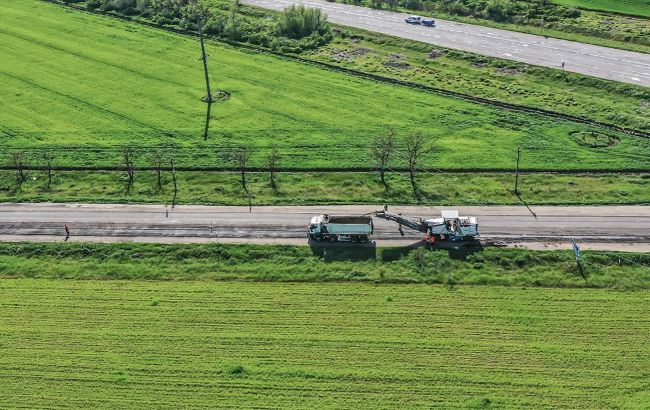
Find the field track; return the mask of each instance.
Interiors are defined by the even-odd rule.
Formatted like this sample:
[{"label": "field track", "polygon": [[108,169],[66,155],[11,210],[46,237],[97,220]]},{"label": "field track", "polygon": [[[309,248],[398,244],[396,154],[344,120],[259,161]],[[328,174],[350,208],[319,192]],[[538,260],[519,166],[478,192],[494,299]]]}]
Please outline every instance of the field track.
[{"label": "field track", "polygon": [[[643,138],[650,138],[650,132],[618,126],[614,124],[592,120],[588,118],[517,104],[513,104],[456,92],[374,74],[297,56],[278,53],[271,50],[244,43],[230,42],[224,39],[214,39],[210,40],[239,47],[289,60],[317,66],[338,72],[380,82],[399,85],[445,96],[457,98],[472,102],[517,112],[529,113],[581,124],[585,124],[616,131]],[[188,36],[198,37],[197,33],[172,27],[164,27],[144,20],[132,18],[98,10],[90,10],[84,9],[71,3],[64,3],[59,0],[39,0],[71,8],[79,11],[106,16],[143,25],[149,27]]]},{"label": "field track", "polygon": [[482,406],[489,404],[501,408],[616,408],[647,404],[650,325],[647,314],[650,292],[621,292],[585,289],[462,287],[452,291],[436,286],[401,285],[317,284],[43,280],[1,280],[0,286],[0,345],[0,402],[28,408],[61,407],[87,408],[110,407],[169,408],[189,407],[254,408],[264,407],[305,408],[325,407],[346,408],[373,406],[379,408]]}]

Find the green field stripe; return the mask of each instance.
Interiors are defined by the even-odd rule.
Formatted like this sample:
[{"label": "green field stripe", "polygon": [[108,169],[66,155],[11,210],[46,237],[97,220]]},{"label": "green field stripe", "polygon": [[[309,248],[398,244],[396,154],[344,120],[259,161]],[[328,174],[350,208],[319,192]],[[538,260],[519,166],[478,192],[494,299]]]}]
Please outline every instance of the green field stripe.
[{"label": "green field stripe", "polygon": [[[643,374],[650,358],[647,315],[640,315],[650,300],[650,292],[620,292],[589,289],[526,289],[487,287],[464,287],[452,292],[440,287],[343,284],[313,284],[7,280],[0,282],[0,342],[6,355],[0,356],[0,397],[22,406],[60,406],[69,395],[75,397],[69,405],[104,406],[134,405],[197,406],[221,403],[226,407],[280,406],[285,407],[344,406],[378,403],[387,406],[452,406],[486,398],[496,405],[506,407],[620,407],[648,386]],[[615,339],[626,333],[636,338],[634,343],[622,344]],[[238,364],[245,367],[242,375],[231,374],[229,369]],[[391,294],[393,302],[384,301]]]}]

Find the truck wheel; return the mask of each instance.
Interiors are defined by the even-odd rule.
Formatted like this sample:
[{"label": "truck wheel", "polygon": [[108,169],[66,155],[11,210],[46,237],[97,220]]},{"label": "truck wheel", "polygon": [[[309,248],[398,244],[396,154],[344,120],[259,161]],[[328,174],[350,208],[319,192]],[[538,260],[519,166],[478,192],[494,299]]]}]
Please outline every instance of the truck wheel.
[{"label": "truck wheel", "polygon": [[361,236],[360,238],[360,242],[362,243],[364,243],[368,242],[368,237],[364,235],[365,236]]},{"label": "truck wheel", "polygon": [[329,241],[333,243],[337,241],[337,238],[334,236],[330,236],[329,239]]}]

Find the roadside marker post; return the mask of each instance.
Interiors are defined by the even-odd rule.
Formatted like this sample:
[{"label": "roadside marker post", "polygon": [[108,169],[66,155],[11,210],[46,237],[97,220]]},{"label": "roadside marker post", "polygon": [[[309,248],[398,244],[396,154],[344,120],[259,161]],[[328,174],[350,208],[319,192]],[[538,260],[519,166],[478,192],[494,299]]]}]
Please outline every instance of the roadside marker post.
[{"label": "roadside marker post", "polygon": [[575,257],[576,262],[582,277],[586,280],[586,276],[581,261],[581,251],[579,246],[575,241],[574,239],[571,239],[572,243],[572,247]]}]

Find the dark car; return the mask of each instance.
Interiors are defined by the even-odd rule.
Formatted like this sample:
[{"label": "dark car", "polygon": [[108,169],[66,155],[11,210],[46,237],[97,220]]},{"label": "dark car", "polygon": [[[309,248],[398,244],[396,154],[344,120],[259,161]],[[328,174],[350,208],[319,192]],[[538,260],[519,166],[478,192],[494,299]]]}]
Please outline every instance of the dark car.
[{"label": "dark car", "polygon": [[421,25],[429,27],[435,27],[435,20],[433,19],[422,19],[421,21]]}]

